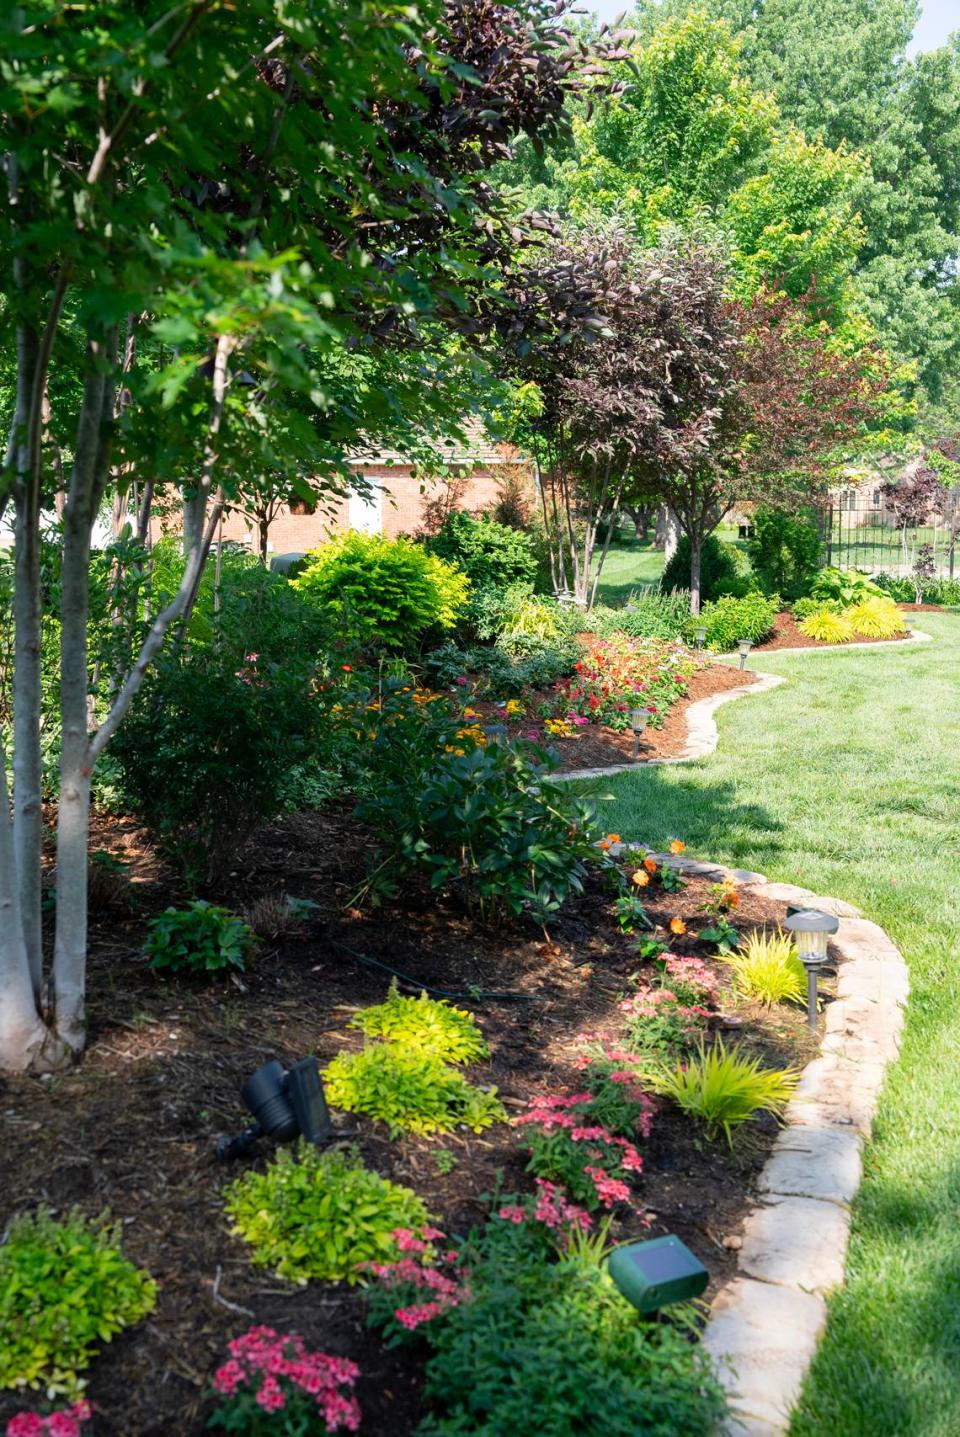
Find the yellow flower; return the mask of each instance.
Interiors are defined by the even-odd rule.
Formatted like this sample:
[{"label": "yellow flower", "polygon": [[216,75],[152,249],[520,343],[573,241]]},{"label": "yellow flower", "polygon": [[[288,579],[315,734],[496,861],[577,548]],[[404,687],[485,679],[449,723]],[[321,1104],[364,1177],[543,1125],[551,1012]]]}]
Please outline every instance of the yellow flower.
[{"label": "yellow flower", "polygon": [[687,930],[686,925],[680,916],[676,916],[670,920],[669,926],[671,933],[680,936],[686,934]]},{"label": "yellow flower", "polygon": [[673,839],[670,844],[670,852],[675,855],[679,855],[685,851],[686,845],[681,840]]},{"label": "yellow flower", "polygon": [[648,885],[650,881],[650,877],[648,873],[641,869],[636,871],[632,875],[632,882],[639,887],[644,887]]}]

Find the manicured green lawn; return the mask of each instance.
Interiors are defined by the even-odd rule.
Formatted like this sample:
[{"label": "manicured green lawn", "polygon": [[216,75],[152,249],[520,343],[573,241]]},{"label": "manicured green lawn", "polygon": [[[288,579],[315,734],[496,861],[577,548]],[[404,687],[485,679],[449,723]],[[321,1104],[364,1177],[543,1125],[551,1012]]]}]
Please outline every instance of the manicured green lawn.
[{"label": "manicured green lawn", "polygon": [[791,1425],[791,1437],[957,1437],[960,1432],[960,614],[922,614],[922,625],[937,641],[912,648],[756,658],[756,667],[786,675],[790,681],[773,692],[737,701],[719,711],[720,745],[716,755],[690,766],[645,769],[612,779],[602,821],[620,834],[661,845],[674,835],[694,852],[852,900],[889,932],[909,961],[912,989],[901,1059],[889,1072],[855,1210],[845,1289],[830,1302],[828,1329]]},{"label": "manicured green lawn", "polygon": [[620,607],[629,597],[631,592],[643,586],[658,583],[664,566],[663,552],[654,548],[652,544],[640,545],[635,540],[627,539],[625,532],[621,538],[612,542],[603,566],[597,594],[597,602]]}]

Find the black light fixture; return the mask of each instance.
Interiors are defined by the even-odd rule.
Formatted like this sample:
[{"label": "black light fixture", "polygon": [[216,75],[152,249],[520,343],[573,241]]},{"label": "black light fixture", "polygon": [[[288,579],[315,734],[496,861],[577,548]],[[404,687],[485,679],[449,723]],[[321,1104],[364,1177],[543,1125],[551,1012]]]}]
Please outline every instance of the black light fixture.
[{"label": "black light fixture", "polygon": [[615,1248],[608,1260],[608,1273],[620,1291],[641,1313],[649,1313],[674,1303],[699,1297],[707,1287],[709,1275],[705,1267],[677,1236],[668,1236],[626,1244]]},{"label": "black light fixture", "polygon": [[241,1097],[256,1121],[234,1138],[221,1137],[217,1144],[217,1156],[223,1161],[243,1154],[260,1136],[267,1136],[278,1142],[286,1142],[300,1136],[318,1145],[334,1136],[316,1056],[308,1056],[286,1071],[278,1060],[272,1059],[256,1070],[241,1087]]}]

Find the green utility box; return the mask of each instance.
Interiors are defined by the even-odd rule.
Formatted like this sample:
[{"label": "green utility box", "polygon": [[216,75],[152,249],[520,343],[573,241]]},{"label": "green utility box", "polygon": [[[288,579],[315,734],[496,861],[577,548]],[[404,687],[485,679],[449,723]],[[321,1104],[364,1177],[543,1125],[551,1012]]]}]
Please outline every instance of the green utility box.
[{"label": "green utility box", "polygon": [[707,1270],[678,1237],[669,1235],[664,1237],[624,1245],[614,1249],[608,1260],[608,1271],[619,1290],[640,1312],[648,1313],[671,1304],[701,1296],[710,1278]]}]

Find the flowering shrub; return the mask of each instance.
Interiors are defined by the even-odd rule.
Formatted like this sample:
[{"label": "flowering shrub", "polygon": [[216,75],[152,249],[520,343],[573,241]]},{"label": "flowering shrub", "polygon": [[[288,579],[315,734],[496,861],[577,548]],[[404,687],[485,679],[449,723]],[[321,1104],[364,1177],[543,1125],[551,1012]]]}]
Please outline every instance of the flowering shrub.
[{"label": "flowering shrub", "polygon": [[556,685],[557,712],[573,721],[579,716],[622,732],[628,729],[630,709],[640,706],[649,710],[651,727],[659,727],[673,704],[684,695],[696,665],[683,645],[655,640],[637,640],[621,633],[595,644],[575,666],[574,675]]},{"label": "flowering shrub", "polygon": [[636,993],[619,1004],[625,1020],[625,1036],[628,1046],[642,1052],[657,1052],[692,1051],[699,1040],[710,1013],[708,1009],[698,1004],[684,1004],[673,990],[666,987],[656,988],[642,983]]},{"label": "flowering shrub", "polygon": [[366,1271],[374,1280],[368,1292],[368,1320],[385,1334],[387,1346],[394,1346],[407,1340],[425,1324],[433,1321],[470,1297],[467,1275],[458,1269],[459,1251],[453,1247],[441,1251],[433,1244],[444,1235],[434,1228],[424,1228],[421,1237],[407,1230],[397,1229],[393,1235],[401,1255],[393,1260],[368,1264]]},{"label": "flowering shrub", "polygon": [[422,1135],[450,1131],[462,1124],[478,1132],[507,1116],[494,1088],[487,1091],[472,1086],[459,1070],[423,1048],[401,1046],[398,1042],[375,1043],[355,1053],[339,1053],[326,1068],[323,1075],[329,1101],[339,1108],[386,1122],[392,1134],[405,1130]]},{"label": "flowering shrub", "polygon": [[674,955],[667,952],[657,959],[656,966],[663,976],[663,985],[674,993],[679,1003],[687,1007],[711,1008],[716,1006],[719,995],[719,980],[713,969],[704,961],[695,957]]},{"label": "flowering shrub", "polygon": [[102,1220],[92,1222],[73,1212],[60,1222],[43,1212],[13,1220],[0,1250],[0,1388],[45,1386],[49,1392],[68,1392],[81,1386],[76,1374],[88,1365],[98,1343],[106,1341],[153,1310],[157,1287],[148,1274],[125,1259],[120,1249],[120,1228]]},{"label": "flowering shrub", "polygon": [[632,1136],[649,1138],[656,1105],[644,1088],[635,1055],[615,1047],[606,1047],[601,1056],[589,1055],[584,1064],[584,1087],[589,1090],[591,1100],[587,1111],[591,1120],[600,1123],[612,1133],[625,1137]]},{"label": "flowering shrub", "polygon": [[583,1092],[567,1097],[542,1097],[531,1100],[527,1111],[514,1118],[514,1124],[525,1128],[524,1139],[529,1151],[527,1170],[540,1177],[563,1185],[575,1200],[594,1210],[600,1207],[611,1209],[619,1203],[630,1203],[633,1197],[630,1180],[642,1172],[643,1161],[635,1146],[627,1139],[611,1132],[602,1124],[591,1120],[592,1093]]},{"label": "flowering shrub", "polygon": [[415,998],[400,996],[395,978],[391,984],[387,999],[383,1003],[363,1009],[351,1020],[350,1027],[360,1029],[367,1037],[377,1037],[409,1047],[418,1048],[446,1062],[465,1064],[489,1057],[489,1048],[472,1014],[441,1000],[430,999],[425,991]]},{"label": "flowering shrub", "polygon": [[10,1419],[6,1427],[6,1437],[81,1437],[83,1425],[92,1418],[92,1409],[87,1401],[81,1401],[67,1408],[55,1411],[44,1417],[31,1412],[21,1412]]},{"label": "flowering shrub", "polygon": [[362,1415],[352,1390],[360,1371],[352,1361],[308,1350],[298,1334],[279,1335],[270,1327],[258,1326],[229,1343],[229,1360],[216,1371],[212,1388],[222,1399],[207,1425],[249,1437],[273,1437],[299,1437],[308,1432],[358,1431]]},{"label": "flowering shrub", "polygon": [[303,1141],[296,1150],[282,1148],[263,1172],[247,1171],[227,1187],[225,1195],[225,1209],[233,1220],[232,1233],[241,1236],[253,1247],[253,1263],[273,1268],[280,1276],[297,1283],[312,1279],[357,1281],[366,1263],[393,1256],[397,1250],[393,1234],[397,1228],[421,1230],[429,1219],[424,1203],[413,1191],[388,1181],[362,1164],[357,1156],[334,1150],[321,1151]]}]

